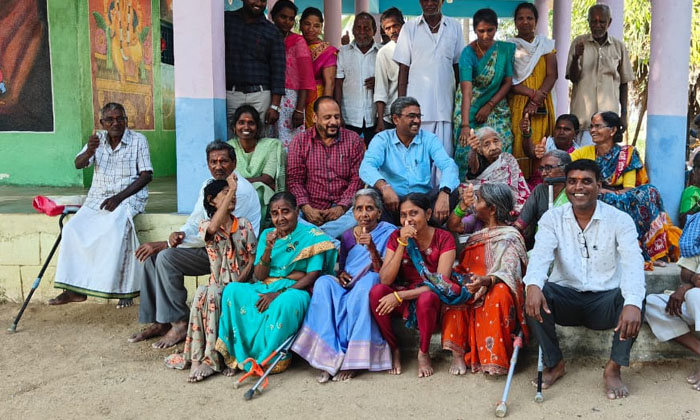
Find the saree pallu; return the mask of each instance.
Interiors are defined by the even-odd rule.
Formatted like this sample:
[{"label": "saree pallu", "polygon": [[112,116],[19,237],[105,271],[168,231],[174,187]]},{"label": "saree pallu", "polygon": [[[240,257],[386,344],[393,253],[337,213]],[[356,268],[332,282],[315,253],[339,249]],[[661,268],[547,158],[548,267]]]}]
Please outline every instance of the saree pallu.
[{"label": "saree pallu", "polygon": [[[366,369],[372,371],[390,370],[392,361],[390,347],[383,338],[370,310],[369,293],[372,287],[379,283],[379,275],[371,270],[371,260],[369,252],[365,246],[356,243],[347,254],[345,270],[352,278],[360,277],[349,290],[341,286],[335,276],[324,275],[315,282],[312,299],[303,325],[292,349],[315,368],[326,371],[333,376],[341,370],[353,370]],[[380,254],[384,257],[389,237],[396,227],[386,222],[380,222],[370,234]]]},{"label": "saree pallu", "polygon": [[[500,88],[504,78],[512,74],[512,61],[515,45],[497,40],[479,61],[470,45],[466,47],[460,58],[460,80],[464,82],[463,71],[472,71],[472,101],[470,109],[470,127],[476,131],[480,128],[486,126],[493,128],[498,133],[503,145],[503,152],[512,152],[513,135],[511,129],[511,112],[505,99],[498,102],[492,110],[484,123],[477,123],[474,118],[477,113],[493,96]],[[467,165],[467,160],[470,147],[460,145],[459,138],[461,133],[462,115],[461,111],[462,99],[461,89],[457,88],[455,95],[455,107],[453,118],[455,150],[454,158],[459,168],[460,179],[464,179],[468,170]]]},{"label": "saree pallu", "polygon": [[[286,277],[294,271],[333,273],[337,252],[334,245],[326,235],[317,228],[299,224],[290,235],[276,240],[271,253],[271,265],[268,279],[251,283],[230,283],[224,290],[222,297],[222,310],[219,322],[219,334],[216,344],[216,350],[222,355],[227,366],[248,371],[253,366],[251,362],[244,362],[249,357],[260,363],[298,330],[304,318],[310,299],[308,291],[290,288],[297,282]],[[255,306],[261,294],[283,291],[272,301],[267,309],[261,313]],[[262,238],[258,245],[255,265],[257,265],[264,251],[266,241]],[[288,367],[288,357],[279,367],[278,372]],[[265,229],[259,237],[266,238],[271,229]]]},{"label": "saree pallu", "polygon": [[493,183],[497,182],[504,183],[513,191],[516,200],[514,210],[519,213],[530,194],[530,190],[526,181],[515,158],[510,154],[506,152],[502,152],[497,159],[488,166],[476,179],[466,181],[474,185],[476,191],[478,186],[485,183]]},{"label": "saree pallu", "polygon": [[314,94],[309,98],[305,116],[306,122],[306,128],[310,128],[314,125],[313,118],[313,106],[315,99],[323,95],[324,90],[323,69],[329,67],[337,66],[337,59],[338,49],[326,42],[319,42],[308,46],[311,53],[313,72],[316,86],[315,91],[309,92]]},{"label": "saree pallu", "polygon": [[281,98],[279,119],[274,127],[272,137],[278,138],[286,151],[291,140],[305,128],[303,124],[298,127],[293,126],[292,119],[298,100],[298,91],[303,90],[308,91],[304,108],[315,99],[316,89],[311,52],[304,39],[301,35],[290,33],[285,39],[286,62],[285,77],[285,95]]},{"label": "saree pallu", "polygon": [[477,275],[493,275],[501,281],[491,287],[481,299],[460,305],[443,307],[442,344],[443,348],[464,355],[465,361],[472,371],[500,375],[507,373],[513,350],[513,337],[521,329],[526,340],[529,336],[524,309],[524,286],[522,279],[527,262],[527,256],[523,239],[515,228],[508,226],[500,226],[481,230],[470,237],[463,252],[460,264],[454,269],[459,272]]}]

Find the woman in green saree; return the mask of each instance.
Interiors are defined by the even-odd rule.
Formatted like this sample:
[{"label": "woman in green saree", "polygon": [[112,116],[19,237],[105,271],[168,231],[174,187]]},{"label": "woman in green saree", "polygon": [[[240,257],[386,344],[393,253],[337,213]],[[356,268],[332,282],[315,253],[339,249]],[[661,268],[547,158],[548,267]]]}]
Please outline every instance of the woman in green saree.
[{"label": "woman in green saree", "polygon": [[[337,251],[330,238],[317,228],[306,224],[298,224],[298,211],[295,197],[286,191],[271,196],[270,211],[274,227],[262,231],[257,249],[253,283],[230,283],[224,290],[221,302],[222,310],[219,321],[219,335],[215,348],[223,356],[225,364],[232,369],[250,370],[252,362],[245,362],[247,358],[254,358],[259,364],[289,337],[297,332],[303,321],[310,299],[309,291],[318,277],[323,274],[334,274]],[[276,365],[273,373],[283,372],[289,365],[288,357]]]},{"label": "woman in green saree", "polygon": [[262,126],[259,115],[251,105],[243,105],[236,109],[231,122],[235,137],[227,142],[235,149],[237,164],[236,169],[238,173],[248,180],[257,191],[261,206],[261,216],[265,219],[269,201],[274,193],[284,190],[286,158],[284,154],[282,144],[279,140],[272,138],[260,138]]},{"label": "woman in green saree", "polygon": [[464,48],[459,60],[460,88],[456,92],[454,117],[455,137],[455,148],[454,159],[459,167],[460,179],[464,179],[468,169],[467,159],[470,148],[467,143],[471,131],[486,126],[492,127],[503,141],[503,151],[511,153],[513,140],[510,109],[505,98],[512,86],[513,63],[515,44],[495,40],[494,38],[498,25],[497,16],[492,9],[481,9],[473,16],[473,25],[477,39]]}]

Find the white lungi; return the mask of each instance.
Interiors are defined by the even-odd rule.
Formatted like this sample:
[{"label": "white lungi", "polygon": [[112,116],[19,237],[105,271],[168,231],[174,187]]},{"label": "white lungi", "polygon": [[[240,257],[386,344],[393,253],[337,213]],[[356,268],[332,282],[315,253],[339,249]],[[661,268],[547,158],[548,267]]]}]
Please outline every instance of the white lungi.
[{"label": "white lungi", "polygon": [[646,301],[646,312],[645,317],[657,339],[662,342],[674,339],[691,331],[690,326],[694,325],[695,332],[700,331],[700,288],[694,287],[686,292],[684,302],[681,307],[682,313],[680,317],[666,313],[665,309],[670,297],[669,295],[663,294],[655,294],[647,296]]}]

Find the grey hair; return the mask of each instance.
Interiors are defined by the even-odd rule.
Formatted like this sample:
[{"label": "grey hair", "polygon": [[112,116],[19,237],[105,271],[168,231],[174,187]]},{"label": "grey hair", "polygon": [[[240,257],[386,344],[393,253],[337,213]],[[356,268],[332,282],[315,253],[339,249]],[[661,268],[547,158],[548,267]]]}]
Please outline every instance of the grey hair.
[{"label": "grey hair", "polygon": [[596,4],[590,7],[588,11],[588,20],[592,19],[591,18],[592,13],[596,10],[600,10],[602,12],[606,15],[608,19],[612,18],[611,14],[611,10],[609,6],[607,4],[601,3],[596,3]]},{"label": "grey hair", "polygon": [[407,107],[411,106],[415,106],[420,107],[419,102],[415,98],[408,96],[400,97],[395,100],[391,105],[390,109],[391,115],[400,115],[403,110]]},{"label": "grey hair", "polygon": [[502,141],[501,137],[497,131],[490,127],[486,126],[484,126],[476,131],[475,134],[479,141],[480,142],[484,139],[492,136],[497,138]]},{"label": "grey hair", "polygon": [[543,156],[543,158],[551,156],[552,157],[557,158],[562,165],[567,165],[572,162],[570,155],[566,152],[562,150],[556,149],[546,152]]},{"label": "grey hair", "polygon": [[479,189],[479,195],[486,203],[488,205],[494,208],[496,212],[496,220],[500,222],[511,222],[516,218],[510,214],[514,208],[515,200],[513,192],[507,184],[499,182],[488,182],[481,185]]},{"label": "grey hair", "polygon": [[357,191],[354,196],[352,202],[353,208],[355,205],[357,200],[361,197],[369,197],[373,200],[375,207],[381,211],[383,211],[383,203],[381,198],[379,194],[376,189],[370,188],[364,188]]},{"label": "grey hair", "polygon": [[209,156],[212,151],[216,151],[223,150],[227,151],[230,159],[235,163],[236,161],[236,156],[235,149],[231,145],[227,143],[217,139],[209,143],[206,147],[206,157],[208,162]]},{"label": "grey hair", "polygon": [[127,117],[127,114],[123,105],[119,103],[113,102],[109,102],[102,107],[100,111],[100,118],[103,119],[106,113],[114,110],[118,110],[121,111],[124,117]]}]

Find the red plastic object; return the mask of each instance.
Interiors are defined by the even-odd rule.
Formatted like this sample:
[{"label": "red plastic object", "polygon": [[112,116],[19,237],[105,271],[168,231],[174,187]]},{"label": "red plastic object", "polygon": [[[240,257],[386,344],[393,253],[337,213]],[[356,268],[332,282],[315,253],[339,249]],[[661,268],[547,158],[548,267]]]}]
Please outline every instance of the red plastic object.
[{"label": "red plastic object", "polygon": [[54,201],[45,196],[38,196],[34,197],[32,204],[34,209],[38,212],[43,213],[49,216],[56,216],[62,214],[66,206],[61,205],[57,205]]}]

